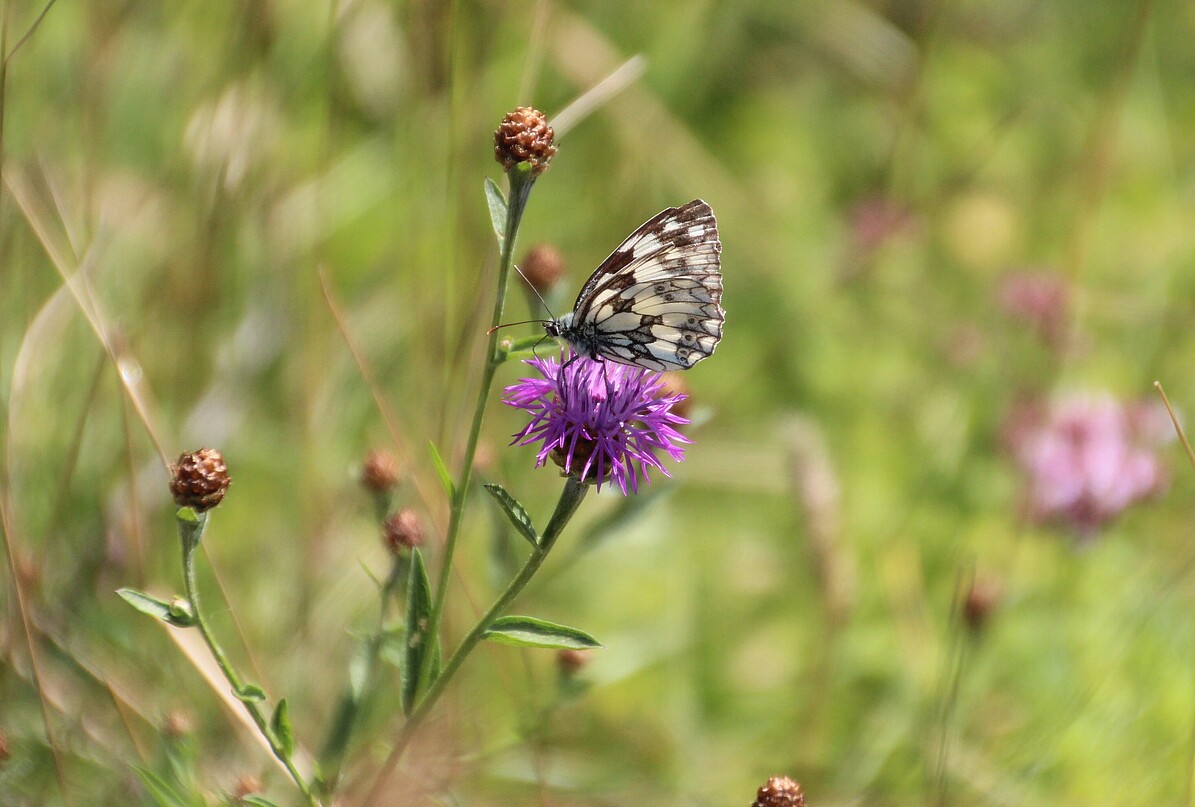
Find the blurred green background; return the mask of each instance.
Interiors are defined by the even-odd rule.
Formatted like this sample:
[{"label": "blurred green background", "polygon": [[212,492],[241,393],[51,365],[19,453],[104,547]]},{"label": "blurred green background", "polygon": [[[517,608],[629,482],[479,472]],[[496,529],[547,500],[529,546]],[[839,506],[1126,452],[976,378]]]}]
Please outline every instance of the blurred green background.
[{"label": "blurred green background", "polygon": [[[224,644],[271,696],[287,695],[300,745],[318,749],[359,636],[373,624],[386,553],[355,470],[371,447],[399,454],[405,479],[396,501],[421,513],[434,567],[448,512],[426,446],[430,439],[457,468],[477,381],[497,261],[481,180],[500,177],[491,135],[506,110],[530,103],[553,116],[633,58],[590,114],[572,121],[531,199],[518,250],[550,241],[567,260],[557,311],[620,239],[661,208],[701,196],[716,210],[724,246],[726,336],[716,355],[686,375],[697,417],[687,461],[628,507],[615,492],[589,498],[545,571],[514,609],[588,630],[605,643],[582,672],[584,696],[557,702],[552,653],[482,646],[408,757],[387,803],[465,805],[747,805],[768,775],[790,774],[817,805],[1189,805],[1195,718],[1194,478],[1176,442],[1165,449],[1171,487],[1080,541],[1065,526],[1028,519],[1025,482],[1002,439],[1015,406],[1073,389],[1146,400],[1158,378],[1181,411],[1195,402],[1195,237],[1195,6],[1186,2],[929,2],[432,2],[243,0],[233,3],[54,3],[29,38],[42,4],[6,3],[0,258],[0,391],[7,570],[0,594],[0,803],[16,805],[155,804],[130,766],[184,773],[215,804],[251,775],[280,804],[296,803],[292,788],[203,673],[202,653],[117,599],[114,589],[133,585],[167,598],[182,587],[164,462],[201,445],[222,449],[235,482],[209,529],[201,580]],[[518,544],[480,495],[471,502],[449,604],[450,645],[492,597]],[[494,395],[483,439],[481,477],[502,482],[543,522],[561,488],[555,469],[534,469],[532,449],[506,447],[521,421]],[[399,723],[390,691],[370,716],[348,772],[344,804],[359,803]],[[1044,329],[1001,297],[1009,279],[1028,270],[1065,288],[1067,304]],[[957,605],[976,579],[995,607],[967,628]],[[507,319],[542,316],[512,292]]]}]

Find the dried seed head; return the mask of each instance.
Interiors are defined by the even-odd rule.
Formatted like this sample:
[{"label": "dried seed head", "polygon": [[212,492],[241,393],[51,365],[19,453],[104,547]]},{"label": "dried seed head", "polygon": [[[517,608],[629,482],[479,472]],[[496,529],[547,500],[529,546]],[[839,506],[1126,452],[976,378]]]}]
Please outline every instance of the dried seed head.
[{"label": "dried seed head", "polygon": [[396,554],[403,550],[407,550],[423,545],[423,528],[417,515],[412,508],[404,508],[388,518],[383,525],[383,534],[385,545],[390,552]]},{"label": "dried seed head", "polygon": [[362,486],[372,493],[379,494],[387,494],[393,491],[399,481],[399,467],[397,459],[387,452],[374,450],[368,454],[362,466],[360,478]]},{"label": "dried seed head", "polygon": [[193,722],[188,713],[176,710],[167,714],[162,727],[162,731],[165,737],[171,740],[179,740],[191,734],[194,729]]},{"label": "dried seed head", "polygon": [[757,798],[750,807],[804,807],[805,802],[802,790],[798,783],[787,777],[770,777],[765,785],[758,790]]},{"label": "dried seed head", "polygon": [[672,412],[687,419],[690,415],[692,395],[687,382],[679,371],[670,371],[662,374],[663,383],[662,394],[666,396],[684,395],[684,397],[672,406]]},{"label": "dried seed head", "polygon": [[998,605],[1002,594],[1001,588],[998,582],[992,578],[980,577],[973,581],[965,599],[963,603],[962,611],[964,619],[968,627],[974,632],[978,632],[984,628]]},{"label": "dried seed head", "polygon": [[571,677],[581,670],[589,662],[589,655],[587,651],[575,649],[562,649],[557,652],[556,659],[557,667],[561,674],[567,677]]},{"label": "dried seed head", "polygon": [[221,502],[231,482],[226,465],[220,452],[216,449],[202,448],[197,451],[182,454],[173,468],[170,489],[176,504],[180,507],[190,507],[200,513],[216,506]]},{"label": "dried seed head", "polygon": [[496,159],[508,173],[518,163],[528,163],[534,176],[541,174],[548,166],[557,149],[554,143],[554,132],[543,113],[531,107],[520,107],[506,115],[494,135]]},{"label": "dried seed head", "polygon": [[262,785],[258,778],[251,775],[243,775],[236,782],[230,794],[234,804],[241,804],[245,798],[261,791]]},{"label": "dried seed head", "polygon": [[525,256],[520,267],[523,276],[530,285],[541,295],[546,295],[557,283],[563,275],[563,260],[561,255],[555,247],[549,244],[539,244],[530,249]]}]

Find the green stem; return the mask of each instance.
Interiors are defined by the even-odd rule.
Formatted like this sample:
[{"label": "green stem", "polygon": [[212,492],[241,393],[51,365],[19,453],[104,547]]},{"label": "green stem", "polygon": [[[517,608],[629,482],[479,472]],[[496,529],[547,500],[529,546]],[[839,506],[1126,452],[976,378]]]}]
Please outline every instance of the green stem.
[{"label": "green stem", "polygon": [[380,659],[380,654],[385,638],[385,622],[389,604],[405,580],[407,565],[403,557],[395,555],[390,572],[381,590],[377,629],[365,639],[365,668],[359,687],[354,688],[351,683],[342,697],[320,757],[321,792],[327,795],[335,789],[346,750],[359,716],[371,697]]},{"label": "green stem", "polygon": [[[182,518],[178,520],[181,541],[186,595],[194,617],[195,623],[224,676],[238,697],[243,692],[244,682],[230,662],[211,631],[201,609],[196,579],[194,556],[206,525],[207,513],[199,513],[194,521]],[[290,756],[281,746],[257,704],[253,701],[241,700],[274,754],[285,767],[311,807],[319,807],[319,802],[307,783],[297,770]]]},{"label": "green stem", "polygon": [[[497,330],[491,330],[488,339],[485,362],[462,465],[451,505],[449,524],[427,631],[428,636],[437,638],[442,620],[454,555],[469,491],[475,455],[494,375],[501,362],[497,347],[499,338]],[[501,324],[518,229],[535,177],[520,164],[507,173],[509,185],[506,219],[499,263],[497,290],[491,323],[494,328]],[[426,686],[430,676],[432,652],[424,656],[419,673],[419,685],[416,692]]]},{"label": "green stem", "polygon": [[461,642],[446,663],[443,669],[419,702],[400,732],[394,746],[364,803],[368,807],[382,790],[386,780],[397,765],[414,734],[467,657],[485,635],[494,621],[502,615],[543,564],[562,531],[576,511],[589,490],[589,486],[573,477],[569,477],[553,514],[542,536],[539,544],[530,554],[521,570]]}]

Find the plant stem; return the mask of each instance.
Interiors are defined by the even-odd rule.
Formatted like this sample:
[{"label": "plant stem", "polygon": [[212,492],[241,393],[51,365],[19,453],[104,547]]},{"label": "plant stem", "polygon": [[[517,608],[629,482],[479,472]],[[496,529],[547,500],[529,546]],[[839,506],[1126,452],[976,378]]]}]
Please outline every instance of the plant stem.
[{"label": "plant stem", "polygon": [[[483,370],[462,465],[451,504],[450,518],[427,633],[433,641],[437,640],[442,619],[453,559],[468,496],[476,450],[495,372],[501,361],[497,351],[498,331],[491,330],[488,339]],[[529,172],[517,166],[507,173],[509,185],[506,220],[501,248],[497,289],[491,325],[496,328],[501,323],[518,229],[535,178]],[[426,686],[430,675],[432,652],[424,656],[419,673],[419,685],[415,692]]]},{"label": "plant stem", "polygon": [[[178,522],[181,540],[186,596],[194,616],[195,624],[226,679],[239,699],[244,687],[244,683],[216,640],[205,619],[200,604],[195,571],[194,556],[206,525],[207,513],[199,513],[195,521],[180,518]],[[285,767],[311,807],[319,807],[319,802],[307,783],[297,770],[289,754],[282,748],[257,704],[248,700],[241,700],[274,754]]]},{"label": "plant stem", "polygon": [[558,503],[537,547],[533,549],[520,571],[461,642],[446,663],[442,671],[421,699],[398,735],[394,746],[364,802],[365,807],[371,805],[380,792],[386,780],[397,765],[414,734],[467,657],[493,624],[506,610],[543,564],[559,536],[581,503],[589,489],[588,485],[569,476]]},{"label": "plant stem", "polygon": [[408,562],[404,562],[404,558],[396,555],[393,559],[390,572],[381,590],[377,629],[365,639],[364,652],[364,670],[359,686],[355,687],[350,683],[342,697],[320,757],[319,769],[321,774],[320,790],[325,796],[335,789],[346,749],[363,706],[368,702],[373,693],[373,684],[376,677],[380,654],[386,635],[385,624],[389,604],[405,579]]}]

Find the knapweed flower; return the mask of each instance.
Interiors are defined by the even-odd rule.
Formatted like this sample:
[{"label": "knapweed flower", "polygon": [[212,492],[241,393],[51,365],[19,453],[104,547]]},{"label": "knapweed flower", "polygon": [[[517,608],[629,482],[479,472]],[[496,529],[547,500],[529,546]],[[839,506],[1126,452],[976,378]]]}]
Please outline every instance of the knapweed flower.
[{"label": "knapweed flower", "polygon": [[507,172],[520,163],[528,164],[533,176],[537,176],[545,170],[557,150],[554,140],[554,132],[543,112],[531,107],[518,107],[504,117],[499,127],[494,133],[495,157]]},{"label": "knapweed flower", "polygon": [[803,792],[800,784],[785,775],[780,777],[770,777],[765,785],[758,790],[757,797],[750,807],[804,807],[805,803]]},{"label": "knapweed flower", "polygon": [[1070,291],[1064,279],[1059,275],[1046,271],[1025,270],[1010,274],[1001,280],[999,286],[999,298],[1001,306],[1006,313],[1033,328],[1040,337],[1052,345],[1057,345],[1065,335],[1067,313]]},{"label": "knapweed flower", "polygon": [[203,512],[216,506],[222,501],[231,482],[226,465],[219,450],[202,448],[197,451],[183,453],[172,467],[172,477],[170,481],[170,490],[178,507],[189,507],[198,512]]},{"label": "knapweed flower", "polygon": [[1168,480],[1156,450],[1170,436],[1163,429],[1166,414],[1150,404],[1124,403],[1106,395],[1074,395],[1065,397],[1044,408],[1025,408],[1014,417],[1009,433],[1012,452],[1028,478],[1030,504],[1033,515],[1040,520],[1059,520],[1074,528],[1082,538],[1090,538],[1101,527],[1133,503],[1161,491]]},{"label": "knapweed flower", "polygon": [[690,422],[671,410],[686,396],[667,393],[661,376],[645,369],[592,360],[565,352],[560,359],[534,359],[526,361],[542,378],[525,378],[506,389],[506,403],[529,413],[532,421],[516,435],[512,444],[525,445],[540,443],[536,465],[541,467],[550,456],[567,474],[599,486],[610,480],[624,493],[637,491],[641,481],[647,482],[649,466],[671,476],[660,462],[659,452],[681,462],[685,456],[681,443],[691,443],[675,427]]}]

